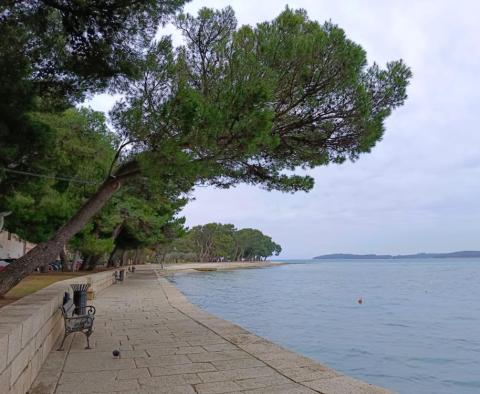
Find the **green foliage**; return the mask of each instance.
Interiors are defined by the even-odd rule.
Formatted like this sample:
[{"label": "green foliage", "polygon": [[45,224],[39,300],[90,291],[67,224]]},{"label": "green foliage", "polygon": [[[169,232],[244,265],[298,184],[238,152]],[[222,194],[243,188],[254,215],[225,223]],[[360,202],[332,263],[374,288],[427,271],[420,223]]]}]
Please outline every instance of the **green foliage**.
[{"label": "green foliage", "polygon": [[217,11],[204,8],[195,17],[184,13],[177,18],[176,25],[184,33],[186,45],[173,49],[168,37],[151,46],[147,59],[142,63],[143,77],[129,86],[125,100],[116,107],[112,115],[115,127],[133,141],[133,151],[141,153],[142,161],[148,167],[150,176],[160,179],[175,179],[191,185],[200,183],[228,187],[239,182],[261,185],[265,188],[291,192],[313,188],[312,177],[296,175],[294,170],[357,159],[361,153],[368,152],[383,135],[385,118],[405,100],[410,71],[401,61],[391,62],[383,69],[375,65],[368,67],[364,50],[346,37],[344,31],[331,23],[321,24],[309,19],[305,11],[287,9],[272,21],[238,29],[232,8]]},{"label": "green foliage", "polygon": [[272,241],[271,237],[264,235],[261,231],[254,229],[244,229],[238,230],[231,224],[210,223],[208,224],[194,227],[189,230],[185,236],[176,240],[165,250],[163,250],[164,258],[181,257],[203,262],[210,261],[224,261],[261,260],[273,255],[278,255],[281,251],[281,246]]},{"label": "green foliage", "polygon": [[[70,109],[60,113],[31,113],[27,115],[34,122],[41,123],[48,129],[50,141],[48,152],[37,160],[35,170],[41,174],[47,174],[48,178],[29,177],[22,174],[5,173],[2,183],[5,187],[0,196],[0,205],[13,212],[6,225],[9,230],[32,242],[42,242],[48,239],[78,208],[87,196],[94,192],[97,186],[105,177],[115,154],[115,138],[106,126],[103,114],[84,109]],[[90,183],[79,183],[66,180],[56,179],[64,177],[88,181]]]},{"label": "green foliage", "polygon": [[[61,241],[70,238],[90,216],[92,221],[71,241],[71,245],[96,260],[113,249],[132,250],[155,248],[159,254],[172,249],[196,255],[202,260],[261,259],[280,252],[282,248],[256,229],[236,230],[232,225],[210,224],[193,228],[181,240],[174,240],[184,232],[183,223],[176,215],[186,201],[180,198],[198,184],[228,187],[243,182],[286,192],[307,191],[313,187],[313,178],[295,174],[295,170],[357,159],[362,153],[370,151],[383,134],[385,120],[395,108],[403,104],[411,71],[400,61],[388,63],[385,68],[367,65],[365,50],[346,37],[344,31],[331,23],[320,24],[309,19],[305,11],[286,8],[274,21],[238,28],[233,10],[228,7],[223,10],[201,9],[196,16],[181,13],[174,22],[185,37],[185,45],[174,48],[169,38],[153,41],[158,24],[182,5],[184,0],[76,0],[6,0],[0,6],[0,97],[10,98],[0,101],[0,206],[13,211],[7,222],[8,229],[34,242],[44,241],[70,217],[78,223]],[[70,108],[87,94],[109,89],[124,92],[124,98],[110,114],[116,135],[110,134],[102,114]],[[107,177],[107,186],[125,186],[99,214],[99,203],[80,219],[73,215],[98,186]],[[45,174],[47,178],[28,179],[10,170],[30,171]],[[94,181],[84,184],[58,179],[66,176]]]},{"label": "green foliage", "polygon": [[15,51],[25,69],[31,73],[33,83],[41,89],[36,94],[50,96],[53,100],[64,99],[70,95],[77,96],[88,90],[104,89],[111,82],[119,83],[118,78],[136,76],[137,62],[142,56],[144,50],[155,36],[158,26],[179,9],[186,2],[182,0],[81,0],[75,1],[53,0],[8,0],[1,3],[0,10],[0,25],[2,34],[9,34],[15,44],[11,52]]},{"label": "green foliage", "polygon": [[101,238],[94,230],[94,225],[87,225],[81,233],[76,236],[69,244],[73,249],[81,252],[85,257],[90,256],[102,256],[112,251],[114,247],[114,240],[111,236],[111,232],[109,237]]},{"label": "green foliage", "polygon": [[245,259],[250,260],[254,260],[268,257],[272,255],[278,255],[282,252],[281,246],[272,241],[271,237],[262,234],[259,230],[248,228],[236,231],[235,236],[234,235],[235,245],[236,260]]},{"label": "green foliage", "polygon": [[138,179],[117,193],[100,213],[96,215],[86,227],[70,241],[69,246],[73,249],[79,250],[85,258],[92,257],[95,264],[109,253],[113,264],[117,258],[129,251],[140,251],[146,249],[153,249],[170,242],[183,234],[183,227],[184,219],[176,217],[180,209],[187,201],[177,195],[167,198],[155,190],[151,190],[146,180]]},{"label": "green foliage", "polygon": [[51,152],[51,145],[55,137],[51,135],[49,128],[38,116],[32,118],[31,112],[53,112],[66,109],[74,103],[80,101],[89,93],[102,91],[108,88],[114,90],[138,75],[138,64],[161,23],[184,4],[185,0],[77,0],[73,1],[57,0],[5,0],[0,3],[0,185],[2,192],[10,187],[3,174],[4,168],[36,172],[38,162]]}]

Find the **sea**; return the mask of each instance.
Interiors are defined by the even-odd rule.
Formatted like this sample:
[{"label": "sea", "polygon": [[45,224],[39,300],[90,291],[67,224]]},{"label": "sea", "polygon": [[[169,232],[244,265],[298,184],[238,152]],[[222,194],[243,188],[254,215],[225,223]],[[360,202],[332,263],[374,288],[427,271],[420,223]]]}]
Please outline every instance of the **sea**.
[{"label": "sea", "polygon": [[271,341],[316,360],[348,375],[406,394],[480,394],[480,258],[463,259],[354,260],[296,260],[284,265],[269,268],[175,274],[171,279],[191,302],[220,317],[233,322]]}]

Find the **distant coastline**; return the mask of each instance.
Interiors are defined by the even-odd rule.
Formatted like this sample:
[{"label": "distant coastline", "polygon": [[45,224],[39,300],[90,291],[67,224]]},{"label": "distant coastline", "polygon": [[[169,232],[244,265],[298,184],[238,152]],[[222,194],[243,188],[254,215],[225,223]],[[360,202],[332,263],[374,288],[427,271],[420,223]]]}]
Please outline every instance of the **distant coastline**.
[{"label": "distant coastline", "polygon": [[342,253],[322,255],[312,258],[317,260],[336,259],[356,259],[360,260],[383,259],[411,259],[434,258],[480,258],[480,251],[456,251],[458,252],[440,253],[422,253],[403,255],[388,255],[366,254],[361,255],[359,254],[348,254]]}]

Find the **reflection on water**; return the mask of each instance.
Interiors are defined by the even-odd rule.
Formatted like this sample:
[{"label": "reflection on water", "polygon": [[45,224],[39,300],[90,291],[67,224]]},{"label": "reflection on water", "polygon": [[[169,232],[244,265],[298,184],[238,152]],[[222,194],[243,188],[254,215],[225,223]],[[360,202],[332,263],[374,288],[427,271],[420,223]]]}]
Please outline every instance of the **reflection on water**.
[{"label": "reflection on water", "polygon": [[[175,275],[172,279],[180,290],[194,303],[217,315],[234,322],[257,334],[358,378],[404,393],[480,394],[480,259],[433,259],[429,260],[320,261],[305,261],[266,269],[184,274]],[[357,303],[361,296],[363,304]]]}]

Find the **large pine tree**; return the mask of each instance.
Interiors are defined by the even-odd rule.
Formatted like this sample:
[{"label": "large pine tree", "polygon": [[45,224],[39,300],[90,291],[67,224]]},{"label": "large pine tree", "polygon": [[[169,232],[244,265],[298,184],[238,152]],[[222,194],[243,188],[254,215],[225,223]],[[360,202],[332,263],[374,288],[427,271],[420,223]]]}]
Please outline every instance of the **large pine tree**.
[{"label": "large pine tree", "polygon": [[282,191],[310,190],[314,185],[311,177],[292,174],[298,167],[305,168],[357,159],[361,153],[368,152],[383,135],[385,118],[405,100],[410,71],[401,61],[389,62],[384,69],[377,66],[367,66],[365,50],[346,37],[344,31],[331,23],[321,24],[310,20],[305,12],[287,9],[272,21],[237,29],[235,15],[230,7],[220,11],[201,9],[197,17],[181,14],[176,20],[176,25],[185,35],[185,45],[174,49],[167,38],[153,43],[143,60],[136,63],[141,76],[124,87],[125,99],[115,107],[112,123],[129,145],[128,153],[120,155],[114,171],[83,206],[49,241],[35,248],[0,274],[0,295],[4,293],[37,266],[55,257],[66,242],[90,220],[126,181],[139,176],[162,182],[187,185],[204,184],[225,187],[244,182]]}]

